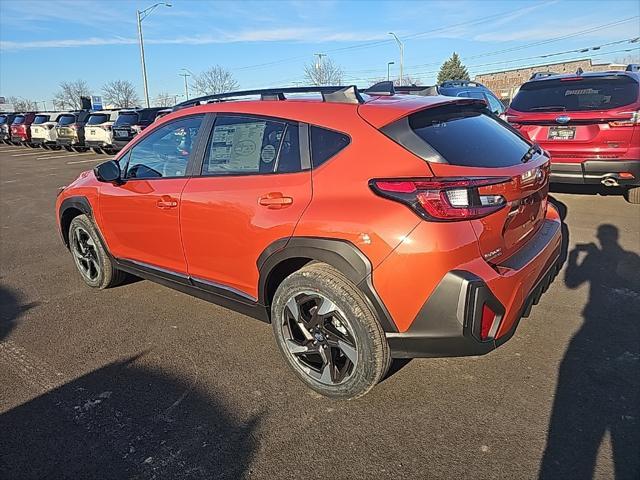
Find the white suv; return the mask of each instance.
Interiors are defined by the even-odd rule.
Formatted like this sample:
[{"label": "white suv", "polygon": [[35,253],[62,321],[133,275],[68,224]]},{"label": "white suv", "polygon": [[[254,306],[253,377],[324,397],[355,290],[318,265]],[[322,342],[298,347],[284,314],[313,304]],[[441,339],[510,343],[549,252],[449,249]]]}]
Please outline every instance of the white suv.
[{"label": "white suv", "polygon": [[61,147],[56,144],[57,136],[57,131],[55,128],[57,124],[59,117],[68,112],[46,112],[37,114],[30,128],[31,130],[31,143],[36,146],[41,146],[45,149],[59,150]]},{"label": "white suv", "polygon": [[85,140],[85,145],[91,148],[97,153],[105,152],[110,154],[114,152],[113,137],[112,127],[119,114],[120,110],[104,110],[100,111],[92,112],[87,121],[84,128]]}]

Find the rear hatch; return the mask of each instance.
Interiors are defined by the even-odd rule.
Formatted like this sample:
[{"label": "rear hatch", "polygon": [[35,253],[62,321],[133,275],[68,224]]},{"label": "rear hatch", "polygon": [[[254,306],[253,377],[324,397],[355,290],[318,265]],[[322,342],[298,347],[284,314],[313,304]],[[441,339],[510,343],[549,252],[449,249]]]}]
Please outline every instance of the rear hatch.
[{"label": "rear hatch", "polygon": [[130,141],[140,129],[138,128],[139,116],[137,112],[121,112],[113,125],[113,136],[114,140]]},{"label": "rear hatch", "polygon": [[85,141],[93,141],[106,142],[110,143],[110,132],[112,124],[110,121],[110,115],[105,113],[97,113],[90,115],[85,126]]},{"label": "rear hatch", "polygon": [[508,112],[508,121],[527,137],[549,151],[554,159],[565,163],[580,162],[586,159],[614,159],[624,156],[632,144],[634,131],[637,127],[639,84],[632,76],[624,74],[612,74],[596,76],[574,76],[534,81],[524,84],[514,99]]},{"label": "rear hatch", "polygon": [[32,124],[31,125],[31,130],[32,138],[46,138],[47,136],[48,129],[46,125],[50,118],[50,116],[46,114],[40,114],[36,115]]},{"label": "rear hatch", "polygon": [[77,137],[77,130],[75,124],[77,117],[73,114],[64,114],[59,117],[57,126],[56,128],[57,132],[57,136],[63,138],[73,138]]},{"label": "rear hatch", "polygon": [[[546,216],[549,175],[549,159],[540,148],[527,142],[510,126],[488,111],[484,102],[457,102],[420,110],[401,120],[412,134],[412,138],[403,133],[404,138],[397,139],[398,123],[384,127],[382,131],[427,161],[436,179],[429,179],[417,188],[437,189],[435,194],[431,189],[429,194],[440,206],[433,206],[436,218],[443,211],[443,217],[434,221],[470,220],[478,239],[481,253],[488,262],[499,263],[512,255],[531,239],[542,225]],[[469,213],[462,215],[465,204]],[[432,207],[424,203],[426,212]],[[424,194],[419,201],[429,199]]]}]

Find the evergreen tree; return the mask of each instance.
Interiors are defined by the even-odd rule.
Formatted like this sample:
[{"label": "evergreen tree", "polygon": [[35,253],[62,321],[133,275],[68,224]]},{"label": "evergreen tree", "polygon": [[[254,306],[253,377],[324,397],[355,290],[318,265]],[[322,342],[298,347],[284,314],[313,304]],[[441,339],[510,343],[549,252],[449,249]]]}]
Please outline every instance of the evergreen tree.
[{"label": "evergreen tree", "polygon": [[437,80],[438,84],[442,83],[448,80],[470,80],[468,72],[466,68],[462,63],[458,54],[455,51],[450,58],[443,63],[438,74]]}]

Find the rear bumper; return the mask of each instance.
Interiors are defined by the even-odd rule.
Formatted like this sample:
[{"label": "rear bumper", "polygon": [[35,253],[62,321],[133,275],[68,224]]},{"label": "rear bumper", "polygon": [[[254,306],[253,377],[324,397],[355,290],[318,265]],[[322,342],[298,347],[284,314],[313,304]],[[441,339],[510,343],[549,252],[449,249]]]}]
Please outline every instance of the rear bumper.
[{"label": "rear bumper", "polygon": [[117,150],[120,150],[126,146],[133,138],[132,136],[130,139],[114,139],[113,142],[113,148]]},{"label": "rear bumper", "polygon": [[[579,184],[599,184],[607,177],[614,177],[620,185],[640,185],[640,160],[587,160],[580,163],[565,163],[552,161],[551,166],[551,175],[550,179],[552,183]],[[623,178],[618,174],[627,172],[632,174],[634,178]]]},{"label": "rear bumper", "polygon": [[56,141],[56,144],[62,146],[68,146],[77,145],[80,143],[78,139],[74,138],[66,137],[58,137]]},{"label": "rear bumper", "polygon": [[[478,355],[486,354],[506,342],[514,333],[521,318],[529,315],[532,306],[538,303],[542,294],[549,286],[558,272],[562,233],[560,221],[554,209],[552,218],[547,217],[545,224],[531,241],[516,256],[509,259],[503,266],[508,273],[499,274],[489,267],[492,274],[482,268],[449,271],[433,291],[408,329],[403,332],[388,332],[386,336],[393,358],[440,357]],[[481,341],[479,333],[483,307],[486,303],[497,316],[491,332],[496,332],[491,340]]]},{"label": "rear bumper", "polygon": [[104,141],[89,140],[86,140],[85,143],[87,147],[96,148],[110,148],[113,146],[109,143]]}]

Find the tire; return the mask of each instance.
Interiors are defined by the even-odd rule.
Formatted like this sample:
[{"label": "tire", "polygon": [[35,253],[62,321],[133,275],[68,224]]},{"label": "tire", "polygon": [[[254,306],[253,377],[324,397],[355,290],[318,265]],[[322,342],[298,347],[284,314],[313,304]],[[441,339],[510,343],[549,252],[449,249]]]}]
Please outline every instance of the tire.
[{"label": "tire", "polygon": [[640,187],[632,187],[627,189],[624,193],[624,198],[625,196],[626,201],[632,204],[640,204]]},{"label": "tire", "polygon": [[272,303],[272,325],[277,345],[288,364],[305,384],[323,396],[336,399],[354,399],[364,395],[383,379],[391,363],[390,353],[384,332],[374,313],[364,298],[363,293],[340,272],[327,264],[315,263],[306,266],[290,275],[279,285]]},{"label": "tire", "polygon": [[79,153],[83,153],[88,151],[90,149],[87,147],[73,147],[73,151],[74,150]]},{"label": "tire", "polygon": [[86,284],[93,288],[103,289],[115,286],[122,282],[126,277],[126,273],[115,268],[101,241],[93,222],[85,215],[78,215],[71,221],[69,229],[69,246],[76,266],[81,277]]},{"label": "tire", "polygon": [[102,154],[103,153],[102,149],[98,148],[93,148],[91,149],[95,152],[94,153],[98,154]]},{"label": "tire", "polygon": [[66,150],[69,152],[72,152],[73,150],[74,149],[70,146],[65,145],[64,148]]}]

